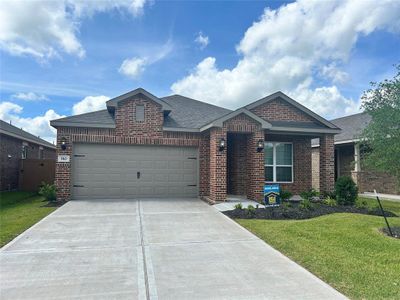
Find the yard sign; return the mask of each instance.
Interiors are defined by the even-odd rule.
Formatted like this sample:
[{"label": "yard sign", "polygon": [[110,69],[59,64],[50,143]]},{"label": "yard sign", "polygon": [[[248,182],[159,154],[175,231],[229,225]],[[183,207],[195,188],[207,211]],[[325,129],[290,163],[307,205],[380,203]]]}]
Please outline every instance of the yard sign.
[{"label": "yard sign", "polygon": [[281,201],[280,196],[280,186],[277,184],[273,185],[265,185],[264,188],[264,202],[266,207],[269,207],[280,206]]}]

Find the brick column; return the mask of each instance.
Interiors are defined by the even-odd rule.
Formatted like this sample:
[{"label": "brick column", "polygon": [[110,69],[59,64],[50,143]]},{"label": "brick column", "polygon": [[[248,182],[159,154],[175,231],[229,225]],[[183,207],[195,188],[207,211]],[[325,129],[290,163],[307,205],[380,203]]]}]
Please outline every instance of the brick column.
[{"label": "brick column", "polygon": [[247,162],[248,160],[247,170],[248,174],[247,179],[247,195],[246,195],[248,199],[255,200],[259,202],[263,202],[263,191],[265,179],[264,168],[264,151],[257,152],[257,144],[259,140],[264,141],[264,130],[258,130],[249,135],[248,134],[247,145]]},{"label": "brick column", "polygon": [[[227,150],[226,148],[222,151],[219,151],[219,142],[221,138],[225,139],[226,144],[227,142],[227,138],[226,131],[224,128],[212,128],[210,131],[210,147],[209,151],[210,155],[209,165],[210,171],[210,192],[209,196],[212,201],[226,201],[227,183],[226,161],[227,159]],[[227,143],[225,147],[229,147]]]},{"label": "brick column", "polygon": [[[62,130],[58,128],[57,141],[57,155],[70,155],[70,163],[62,163],[56,162],[55,184],[57,189],[57,201],[66,201],[70,200],[71,196],[71,172],[72,150],[72,144],[69,135],[63,135]],[[67,146],[66,150],[61,150],[61,140],[62,136],[66,138],[67,142],[66,141]]]},{"label": "brick column", "polygon": [[199,148],[199,168],[200,168],[199,172],[200,176],[199,183],[200,185],[199,190],[199,194],[201,197],[205,197],[210,195],[210,141],[210,137],[207,135],[203,135],[200,141]]},{"label": "brick column", "polygon": [[320,167],[319,165],[320,173],[320,193],[328,192],[332,192],[334,189],[334,136],[327,134],[320,138],[320,145],[319,149],[320,153]]}]

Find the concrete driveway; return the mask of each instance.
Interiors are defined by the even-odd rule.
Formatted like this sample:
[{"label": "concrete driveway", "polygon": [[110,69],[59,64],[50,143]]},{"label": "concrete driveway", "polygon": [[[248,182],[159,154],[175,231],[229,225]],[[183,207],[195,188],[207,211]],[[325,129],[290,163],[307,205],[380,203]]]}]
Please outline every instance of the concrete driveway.
[{"label": "concrete driveway", "polygon": [[110,200],[70,201],[0,250],[0,299],[69,299],[73,298],[88,299],[340,299],[344,297],[332,288],[205,203],[197,199],[144,199],[140,200]]}]

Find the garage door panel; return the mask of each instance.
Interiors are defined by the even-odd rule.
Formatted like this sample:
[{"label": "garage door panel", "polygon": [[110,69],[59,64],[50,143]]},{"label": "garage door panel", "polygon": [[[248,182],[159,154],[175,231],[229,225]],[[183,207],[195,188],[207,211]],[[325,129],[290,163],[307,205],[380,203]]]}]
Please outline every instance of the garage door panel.
[{"label": "garage door panel", "polygon": [[[198,179],[198,148],[190,147],[150,146],[109,145],[87,144],[74,144],[74,153],[72,165],[72,184],[80,186],[72,188],[73,197],[77,199],[114,198],[155,197],[194,197],[198,195],[197,183]],[[140,178],[136,175],[140,171]]]}]

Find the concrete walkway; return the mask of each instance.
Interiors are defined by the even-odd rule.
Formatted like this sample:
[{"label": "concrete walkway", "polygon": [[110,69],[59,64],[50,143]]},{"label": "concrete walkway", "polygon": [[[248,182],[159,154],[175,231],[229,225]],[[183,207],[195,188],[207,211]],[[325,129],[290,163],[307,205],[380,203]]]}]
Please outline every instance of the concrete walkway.
[{"label": "concrete walkway", "polygon": [[289,299],[344,299],[341,294],[220,213],[216,209],[197,199],[142,199],[144,200],[72,201],[60,208],[0,250],[0,299]]},{"label": "concrete walkway", "polygon": [[[384,194],[378,193],[379,198],[382,200],[387,200],[396,202],[400,202],[400,195],[386,194]],[[374,193],[368,192],[363,193],[359,194],[359,196],[364,197],[373,198],[375,199],[376,197]]]}]

